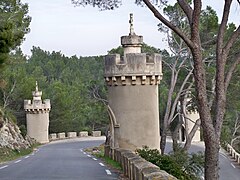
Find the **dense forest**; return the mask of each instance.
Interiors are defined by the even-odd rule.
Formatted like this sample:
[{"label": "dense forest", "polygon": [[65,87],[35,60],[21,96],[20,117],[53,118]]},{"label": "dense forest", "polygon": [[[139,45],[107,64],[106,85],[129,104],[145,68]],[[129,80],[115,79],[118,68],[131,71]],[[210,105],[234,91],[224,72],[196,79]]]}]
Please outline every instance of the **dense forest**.
[{"label": "dense forest", "polygon": [[87,130],[103,130],[108,125],[108,120],[105,107],[102,103],[94,99],[94,92],[101,93],[104,99],[105,91],[103,75],[103,57],[81,57],[79,58],[75,56],[70,57],[66,57],[59,52],[51,52],[44,51],[38,47],[33,47],[31,56],[27,58],[18,50],[10,55],[10,59],[3,72],[1,75],[1,100],[4,108],[16,117],[19,125],[25,125],[25,113],[23,107],[23,99],[32,99],[32,92],[35,88],[35,81],[38,81],[40,90],[43,91],[43,99],[50,98],[52,108],[50,114],[50,133],[51,133]]}]

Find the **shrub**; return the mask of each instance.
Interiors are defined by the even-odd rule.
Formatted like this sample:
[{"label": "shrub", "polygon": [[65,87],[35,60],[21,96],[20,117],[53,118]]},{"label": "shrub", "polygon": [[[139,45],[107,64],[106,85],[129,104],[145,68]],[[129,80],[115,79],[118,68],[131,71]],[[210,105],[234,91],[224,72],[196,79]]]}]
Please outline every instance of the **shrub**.
[{"label": "shrub", "polygon": [[25,125],[21,125],[20,127],[19,125],[20,132],[21,130],[21,135],[25,138],[27,134],[27,130]]},{"label": "shrub", "polygon": [[203,154],[200,153],[196,154],[192,154],[190,155],[181,148],[180,148],[175,152],[173,152],[168,155],[161,155],[159,151],[156,149],[150,149],[144,145],[143,149],[138,149],[137,152],[141,157],[152,163],[156,165],[162,170],[164,170],[170,174],[181,180],[196,180],[201,179],[201,177],[203,173],[203,165],[204,161]]}]

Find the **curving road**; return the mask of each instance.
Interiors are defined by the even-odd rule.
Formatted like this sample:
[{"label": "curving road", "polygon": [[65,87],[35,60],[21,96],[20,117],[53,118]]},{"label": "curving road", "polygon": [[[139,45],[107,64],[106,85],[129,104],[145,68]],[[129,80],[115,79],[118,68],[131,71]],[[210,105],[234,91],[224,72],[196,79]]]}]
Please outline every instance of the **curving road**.
[{"label": "curving road", "polygon": [[84,148],[92,147],[97,146],[105,141],[101,138],[101,140],[90,140],[77,138],[77,139],[66,140],[53,142],[46,145],[42,146],[32,154],[21,158],[14,161],[9,162],[5,164],[0,164],[0,179],[3,180],[110,180],[119,179],[117,174],[114,173],[99,160],[84,152]]},{"label": "curving road", "polygon": [[[104,138],[78,138],[76,139],[71,139],[59,141],[52,142],[46,145],[42,146],[32,154],[21,158],[14,161],[9,162],[5,164],[0,164],[0,179],[3,180],[114,180],[119,179],[118,175],[113,172],[109,168],[104,165],[104,163],[88,154],[84,150],[85,148],[97,146],[104,142]],[[228,157],[224,151],[220,151],[220,180],[240,180],[240,170],[239,166],[235,163]],[[200,142],[201,143],[192,143],[190,150],[190,152],[204,151],[204,143]],[[172,141],[168,140],[166,148],[167,151],[171,151],[171,142]]]}]

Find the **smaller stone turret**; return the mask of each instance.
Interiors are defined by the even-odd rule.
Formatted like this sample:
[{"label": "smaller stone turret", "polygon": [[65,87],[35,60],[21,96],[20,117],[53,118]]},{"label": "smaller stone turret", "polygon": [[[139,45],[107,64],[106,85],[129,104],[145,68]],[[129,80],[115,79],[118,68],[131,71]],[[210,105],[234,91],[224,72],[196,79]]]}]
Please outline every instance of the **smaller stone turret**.
[{"label": "smaller stone turret", "polygon": [[32,138],[33,138],[40,143],[44,143],[49,142],[48,138],[49,118],[49,114],[51,107],[49,98],[42,101],[41,97],[42,95],[42,91],[39,91],[37,81],[36,83],[36,87],[35,91],[32,92],[33,98],[33,100],[24,100],[24,108],[26,113],[27,129],[27,134]]},{"label": "smaller stone turret", "polygon": [[[185,113],[184,111],[185,116],[184,118],[185,124],[184,128],[187,133],[189,134],[193,128],[195,124],[200,118],[199,112],[198,111],[196,107],[195,108],[192,102],[192,93],[189,91],[186,96],[184,100],[186,103],[187,104],[185,108],[184,109]],[[194,137],[193,137],[192,141],[198,142],[201,141],[200,134],[200,126],[195,133]],[[183,141],[182,137],[184,133],[185,132],[181,132],[182,130],[181,128],[180,132],[180,136],[179,136],[181,141]]]}]

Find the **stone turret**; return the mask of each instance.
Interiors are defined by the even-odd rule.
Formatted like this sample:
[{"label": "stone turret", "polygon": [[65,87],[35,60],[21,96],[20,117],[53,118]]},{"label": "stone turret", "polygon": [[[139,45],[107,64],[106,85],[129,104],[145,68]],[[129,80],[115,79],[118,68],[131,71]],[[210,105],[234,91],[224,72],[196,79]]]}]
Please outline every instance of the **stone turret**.
[{"label": "stone turret", "polygon": [[111,138],[112,136],[111,147],[118,147],[135,151],[136,148],[142,148],[143,144],[151,148],[160,149],[159,115],[158,94],[158,85],[160,82],[162,75],[161,55],[157,54],[151,54],[141,53],[141,48],[143,41],[143,37],[136,35],[133,29],[133,21],[132,14],[130,14],[130,32],[128,36],[122,36],[121,41],[124,51],[124,56],[121,58],[119,54],[107,55],[105,58],[105,80],[108,86],[108,97],[109,103],[108,110],[111,121]]},{"label": "stone turret", "polygon": [[[188,92],[184,100],[186,103],[184,104],[187,104],[185,108],[184,106],[184,122],[185,120],[183,130],[182,128],[179,132],[179,137],[180,141],[184,141],[185,139],[185,131],[189,134],[193,128],[195,124],[200,118],[199,112],[198,111],[196,107],[192,107],[192,96],[191,92]],[[201,141],[200,131],[200,127],[198,127],[197,131],[195,133],[192,140],[193,142],[197,142]]]},{"label": "stone turret", "polygon": [[24,100],[24,108],[26,113],[27,129],[27,133],[30,137],[35,139],[37,142],[41,143],[45,143],[49,142],[48,136],[49,122],[49,112],[51,108],[49,99],[46,99],[42,101],[41,97],[42,95],[42,91],[39,91],[37,81],[36,83],[36,87],[35,91],[32,92],[33,98],[33,100]]}]

